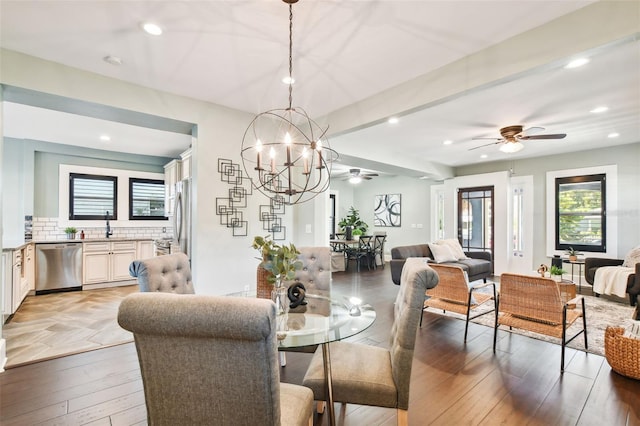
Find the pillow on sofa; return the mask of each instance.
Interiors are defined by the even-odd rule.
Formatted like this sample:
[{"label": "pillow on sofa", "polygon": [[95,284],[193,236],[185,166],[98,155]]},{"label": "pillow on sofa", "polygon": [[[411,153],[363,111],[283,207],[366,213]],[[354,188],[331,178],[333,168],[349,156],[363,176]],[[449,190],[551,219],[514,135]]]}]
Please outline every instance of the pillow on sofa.
[{"label": "pillow on sofa", "polygon": [[640,263],[640,246],[638,246],[634,248],[626,255],[623,263],[622,266],[631,268],[635,268],[635,264]]},{"label": "pillow on sofa", "polygon": [[429,246],[431,252],[436,263],[453,262],[457,261],[456,257],[447,245],[441,245],[433,243],[430,243]]},{"label": "pillow on sofa", "polygon": [[440,245],[444,245],[448,247],[453,255],[456,257],[456,260],[463,260],[469,258],[465,254],[458,240],[454,238],[450,239],[437,240],[436,244]]}]

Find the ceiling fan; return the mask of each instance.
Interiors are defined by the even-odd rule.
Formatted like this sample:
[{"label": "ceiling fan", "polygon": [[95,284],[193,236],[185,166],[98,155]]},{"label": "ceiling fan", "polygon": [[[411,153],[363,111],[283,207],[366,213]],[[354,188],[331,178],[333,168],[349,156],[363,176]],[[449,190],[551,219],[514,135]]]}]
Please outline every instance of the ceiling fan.
[{"label": "ceiling fan", "polygon": [[376,173],[362,173],[361,169],[353,168],[351,170],[350,168],[347,177],[350,183],[358,183],[364,179],[365,180],[369,180],[379,175]]},{"label": "ceiling fan", "polygon": [[473,140],[493,140],[494,142],[468,149],[473,150],[495,144],[502,144],[500,150],[507,153],[514,153],[519,151],[525,147],[520,141],[529,140],[560,139],[566,138],[566,134],[534,134],[544,130],[544,127],[531,127],[523,130],[523,125],[512,125],[500,129],[501,138],[474,137]]}]

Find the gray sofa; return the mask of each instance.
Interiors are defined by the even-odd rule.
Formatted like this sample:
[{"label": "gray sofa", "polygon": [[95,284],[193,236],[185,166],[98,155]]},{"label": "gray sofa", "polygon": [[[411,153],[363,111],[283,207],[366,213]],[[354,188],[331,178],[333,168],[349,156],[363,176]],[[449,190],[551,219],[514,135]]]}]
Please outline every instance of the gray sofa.
[{"label": "gray sofa", "polygon": [[[486,283],[486,278],[493,274],[493,264],[490,252],[464,252],[470,259],[459,260],[455,262],[447,262],[441,264],[459,266],[466,271],[469,277],[469,283],[482,278]],[[420,244],[416,245],[402,246],[391,248],[391,254],[390,267],[393,284],[399,285],[403,266],[407,258],[412,257],[418,257],[427,258],[433,261],[433,256],[429,248],[428,244]]]}]

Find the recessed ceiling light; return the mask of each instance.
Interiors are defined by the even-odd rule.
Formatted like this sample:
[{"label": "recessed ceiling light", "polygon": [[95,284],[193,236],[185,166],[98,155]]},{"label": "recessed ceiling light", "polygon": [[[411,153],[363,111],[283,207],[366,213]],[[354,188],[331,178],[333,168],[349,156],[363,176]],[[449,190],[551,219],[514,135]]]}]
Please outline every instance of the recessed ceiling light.
[{"label": "recessed ceiling light", "polygon": [[609,134],[606,136],[609,138],[615,138],[619,137],[619,133],[614,132]]},{"label": "recessed ceiling light", "polygon": [[399,121],[400,120],[396,117],[390,117],[388,120],[389,123],[392,124],[397,124]]},{"label": "recessed ceiling light", "polygon": [[158,25],[154,23],[150,22],[145,22],[141,24],[141,28],[148,34],[158,36],[162,34],[163,32],[162,28]]},{"label": "recessed ceiling light", "polygon": [[483,159],[489,158],[488,157],[488,155],[487,154],[483,154],[479,157]]},{"label": "recessed ceiling light", "polygon": [[111,55],[107,55],[102,59],[106,62],[112,65],[118,66],[122,65],[123,62],[121,58],[116,56]]},{"label": "recessed ceiling light", "polygon": [[569,69],[581,67],[589,62],[589,58],[578,58],[574,60],[573,60],[567,64],[564,68]]},{"label": "recessed ceiling light", "polygon": [[606,106],[600,106],[595,108],[590,111],[592,113],[600,113],[604,112],[608,110],[608,107]]},{"label": "recessed ceiling light", "polygon": [[106,142],[110,141],[111,139],[109,135],[104,134],[100,136],[100,140]]},{"label": "recessed ceiling light", "polygon": [[293,84],[295,83],[295,79],[294,78],[289,76],[286,76],[282,78],[282,82],[285,84]]},{"label": "recessed ceiling light", "polygon": [[443,140],[443,145],[450,145],[454,142],[451,140],[445,140],[444,142]]}]

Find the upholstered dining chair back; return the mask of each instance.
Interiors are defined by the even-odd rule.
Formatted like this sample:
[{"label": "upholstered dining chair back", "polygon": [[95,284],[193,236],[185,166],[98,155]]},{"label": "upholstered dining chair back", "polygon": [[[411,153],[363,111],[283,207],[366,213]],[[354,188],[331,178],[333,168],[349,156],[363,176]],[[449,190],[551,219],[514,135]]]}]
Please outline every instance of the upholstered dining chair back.
[{"label": "upholstered dining chair back", "polygon": [[280,384],[275,331],[275,305],[267,299],[198,295],[182,295],[163,293],[134,293],[124,299],[119,307],[118,322],[124,328],[133,332],[141,370],[149,425],[276,425],[285,424],[308,425],[313,409],[312,392],[300,386]]},{"label": "upholstered dining chair back", "polygon": [[136,260],[131,263],[129,267],[129,272],[132,277],[136,277],[140,288],[140,292],[164,292],[182,294],[194,294],[194,288],[192,280],[192,276],[188,257],[183,253],[172,254],[159,256],[142,260]]},{"label": "upholstered dining chair back", "polygon": [[302,268],[297,271],[294,279],[286,284],[291,284],[296,281],[303,284],[308,292],[312,292],[329,295],[331,290],[331,249],[328,247],[298,247],[300,254],[297,258],[302,261]]},{"label": "upholstered dining chair back", "polygon": [[436,287],[439,281],[438,275],[422,259],[410,258],[405,263],[401,277],[401,285],[394,304],[394,322],[391,329],[390,345],[391,367],[398,394],[397,408],[407,410],[409,403],[409,388],[414,350],[418,326],[422,315],[424,297],[426,290]]},{"label": "upholstered dining chair back", "polygon": [[[382,347],[344,341],[332,342],[330,346],[332,389],[333,401],[347,403],[395,408],[398,412],[398,425],[406,425],[411,371],[417,331],[423,305],[425,291],[437,285],[438,276],[423,259],[411,258],[406,261],[403,269],[399,291],[395,302],[393,323],[389,349]],[[322,350],[317,350],[313,357],[303,380],[303,384],[313,390],[315,399],[319,401],[327,401]]]}]

